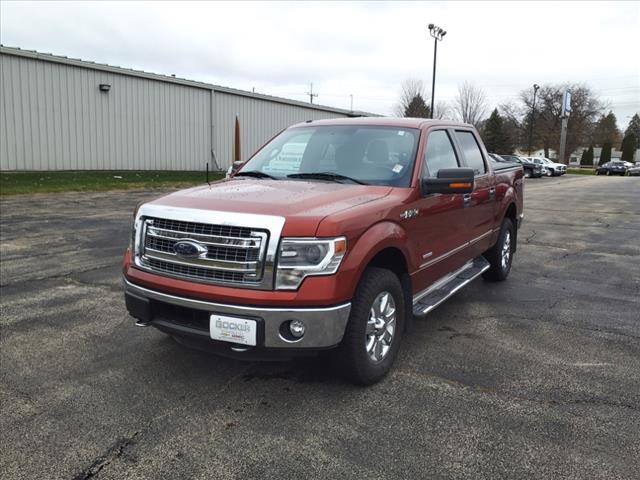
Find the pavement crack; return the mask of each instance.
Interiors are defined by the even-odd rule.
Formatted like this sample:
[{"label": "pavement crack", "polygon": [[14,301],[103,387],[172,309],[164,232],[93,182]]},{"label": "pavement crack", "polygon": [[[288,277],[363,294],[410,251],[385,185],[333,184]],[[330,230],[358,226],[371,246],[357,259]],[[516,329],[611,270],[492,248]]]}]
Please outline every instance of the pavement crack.
[{"label": "pavement crack", "polygon": [[530,239],[531,241],[536,235],[537,233],[534,229],[533,232],[530,236],[525,238],[525,243],[528,244],[530,243]]},{"label": "pavement crack", "polygon": [[74,477],[73,480],[86,480],[95,477],[98,473],[115,460],[123,455],[123,454],[128,447],[136,443],[135,438],[141,432],[135,431],[131,436],[118,439],[106,452],[99,456],[85,469]]}]

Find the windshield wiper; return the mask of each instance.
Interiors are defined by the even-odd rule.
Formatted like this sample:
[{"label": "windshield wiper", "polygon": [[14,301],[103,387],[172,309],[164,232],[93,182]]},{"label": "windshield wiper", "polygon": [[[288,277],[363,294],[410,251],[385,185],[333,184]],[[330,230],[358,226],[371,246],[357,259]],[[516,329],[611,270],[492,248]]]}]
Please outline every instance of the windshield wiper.
[{"label": "windshield wiper", "polygon": [[332,181],[348,180],[358,184],[364,185],[368,185],[367,183],[357,179],[347,176],[332,172],[311,172],[307,173],[301,173],[291,174],[287,175],[287,178],[312,179],[316,179]]},{"label": "windshield wiper", "polygon": [[237,172],[234,176],[244,176],[258,178],[266,178],[276,180],[276,177],[270,175],[260,171],[239,171],[241,172]]}]

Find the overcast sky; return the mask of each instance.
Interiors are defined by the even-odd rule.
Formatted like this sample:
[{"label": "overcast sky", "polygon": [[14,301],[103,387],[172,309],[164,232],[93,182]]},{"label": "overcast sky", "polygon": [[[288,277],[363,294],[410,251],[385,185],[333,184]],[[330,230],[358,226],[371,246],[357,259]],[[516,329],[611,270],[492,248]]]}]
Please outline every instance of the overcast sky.
[{"label": "overcast sky", "polygon": [[309,82],[313,82],[317,103],[349,109],[351,93],[355,109],[391,115],[403,79],[418,78],[430,87],[433,58],[433,40],[428,34],[427,23],[436,23],[448,32],[438,47],[436,100],[454,101],[458,85],[466,80],[484,89],[491,107],[518,98],[518,92],[536,83],[584,82],[610,104],[622,129],[640,108],[640,2],[442,2],[416,3],[392,2],[233,3],[211,2],[7,2],[0,2],[0,38],[1,44],[191,79],[308,101]]}]

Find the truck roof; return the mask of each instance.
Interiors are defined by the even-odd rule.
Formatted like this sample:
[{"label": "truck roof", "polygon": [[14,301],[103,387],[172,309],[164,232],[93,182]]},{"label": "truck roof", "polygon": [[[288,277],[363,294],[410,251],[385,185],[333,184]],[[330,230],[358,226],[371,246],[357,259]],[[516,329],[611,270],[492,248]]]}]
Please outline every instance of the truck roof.
[{"label": "truck roof", "polygon": [[354,125],[377,126],[381,126],[405,128],[420,128],[432,125],[458,127],[462,126],[467,127],[473,127],[469,124],[448,120],[436,119],[393,117],[358,117],[356,118],[340,118],[308,121],[296,124],[292,126],[293,128],[314,125],[328,126],[339,125]]}]

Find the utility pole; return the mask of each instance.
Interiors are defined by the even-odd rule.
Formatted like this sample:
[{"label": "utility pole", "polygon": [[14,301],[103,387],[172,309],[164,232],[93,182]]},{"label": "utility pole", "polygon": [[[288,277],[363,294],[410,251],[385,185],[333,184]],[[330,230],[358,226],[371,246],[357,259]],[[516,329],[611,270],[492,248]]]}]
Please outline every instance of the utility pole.
[{"label": "utility pole", "polygon": [[318,94],[317,93],[313,93],[313,83],[310,83],[310,91],[306,93],[308,94],[310,98],[310,103],[313,104],[313,98],[318,96]]},{"label": "utility pole", "polygon": [[531,156],[531,152],[533,136],[533,127],[535,120],[535,106],[536,96],[537,92],[540,87],[536,83],[533,86],[534,91],[532,107],[532,112],[530,121],[529,132],[529,136],[528,155]]},{"label": "utility pole", "polygon": [[562,115],[561,136],[560,143],[559,162],[565,163],[565,154],[566,142],[567,130],[568,118],[570,114],[571,108],[570,104],[571,102],[571,92],[567,90],[564,92],[562,106]]},{"label": "utility pole", "polygon": [[350,111],[353,112],[353,94],[350,94]]},{"label": "utility pole", "polygon": [[434,116],[434,109],[435,87],[436,69],[437,49],[437,45],[438,41],[442,41],[447,32],[441,28],[433,24],[429,24],[428,27],[430,34],[434,39],[434,52],[433,71],[432,80],[431,103],[430,116],[433,120]]}]

